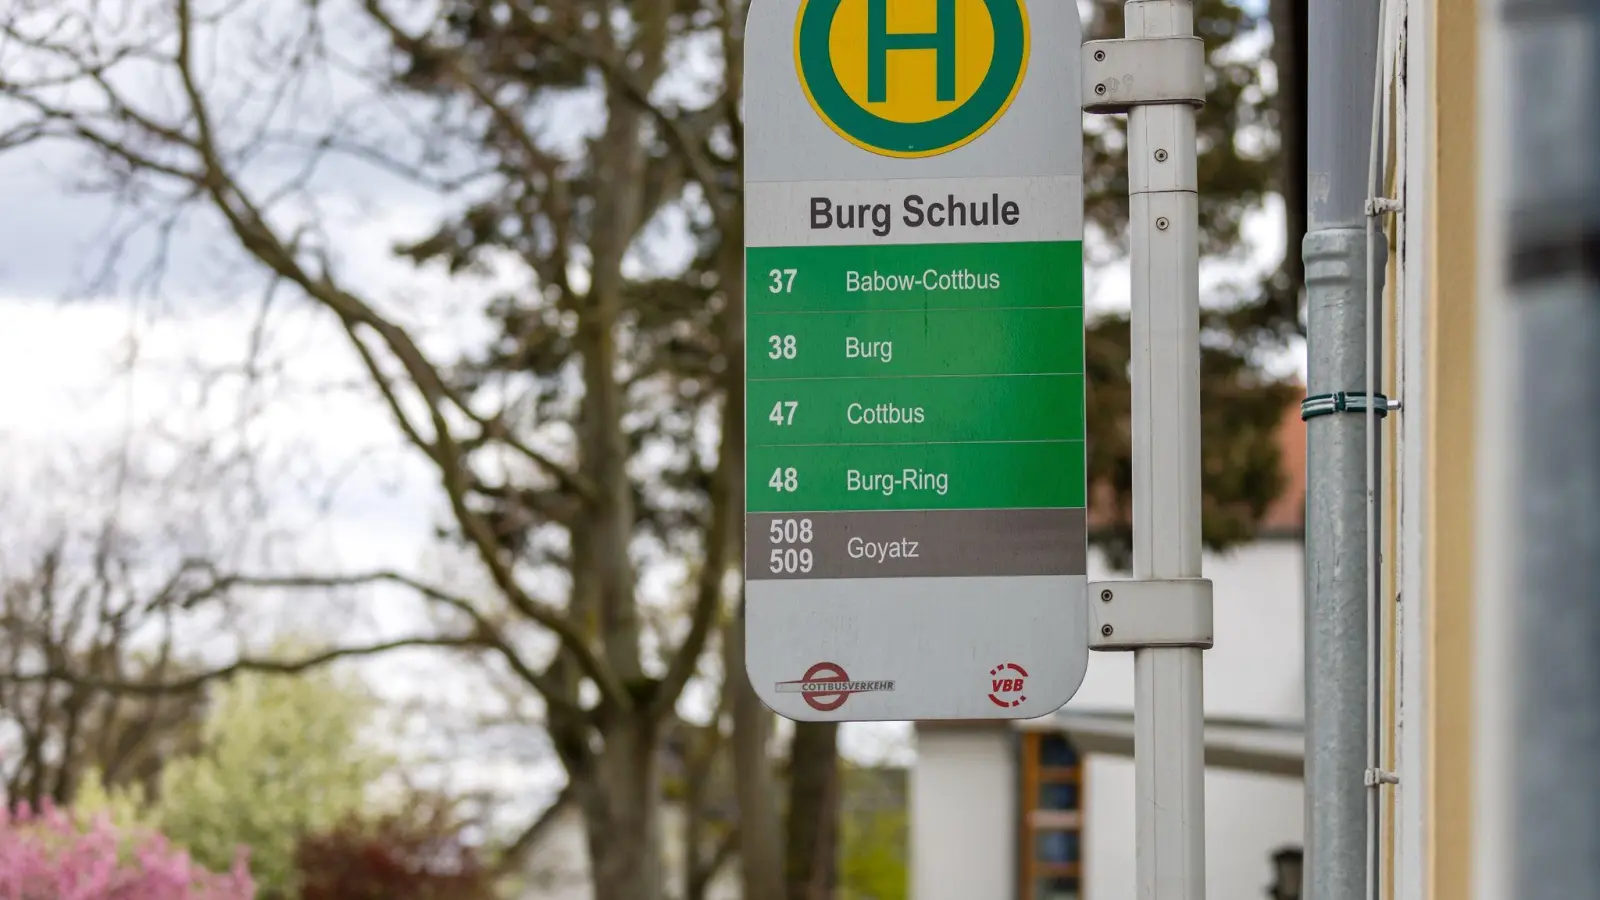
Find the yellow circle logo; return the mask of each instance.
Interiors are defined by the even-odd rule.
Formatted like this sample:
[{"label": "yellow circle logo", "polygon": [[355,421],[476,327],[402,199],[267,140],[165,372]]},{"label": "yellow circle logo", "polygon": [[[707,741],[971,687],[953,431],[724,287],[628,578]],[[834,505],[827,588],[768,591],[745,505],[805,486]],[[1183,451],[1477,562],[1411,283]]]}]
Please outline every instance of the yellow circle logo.
[{"label": "yellow circle logo", "polygon": [[861,148],[884,155],[905,158],[930,156],[956,149],[979,136],[1000,118],[1018,93],[1025,73],[1029,49],[1028,17],[1022,0],[802,0],[796,27],[795,54],[799,80],[813,108],[834,131]]}]

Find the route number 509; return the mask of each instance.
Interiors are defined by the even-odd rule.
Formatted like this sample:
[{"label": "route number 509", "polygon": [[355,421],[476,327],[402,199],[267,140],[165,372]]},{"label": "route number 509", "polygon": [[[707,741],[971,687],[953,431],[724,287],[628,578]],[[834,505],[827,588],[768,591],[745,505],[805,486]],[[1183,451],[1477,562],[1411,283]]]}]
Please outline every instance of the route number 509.
[{"label": "route number 509", "polygon": [[813,550],[807,548],[771,549],[769,568],[775,574],[807,573],[813,570],[814,560]]}]

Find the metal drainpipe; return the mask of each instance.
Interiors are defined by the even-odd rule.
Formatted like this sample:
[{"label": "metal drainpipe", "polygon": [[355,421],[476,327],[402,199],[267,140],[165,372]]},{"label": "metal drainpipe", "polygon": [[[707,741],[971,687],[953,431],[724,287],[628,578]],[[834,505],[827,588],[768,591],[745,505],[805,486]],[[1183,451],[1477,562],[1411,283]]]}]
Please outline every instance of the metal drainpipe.
[{"label": "metal drainpipe", "polygon": [[[1307,418],[1306,808],[1306,896],[1311,900],[1351,900],[1366,894],[1369,643],[1366,486],[1369,459],[1364,417],[1341,412]],[[1361,394],[1376,389],[1366,381],[1368,242],[1366,208],[1380,6],[1378,0],[1310,0],[1308,27],[1313,36],[1308,59],[1308,231],[1303,245],[1308,301],[1308,395]]]}]

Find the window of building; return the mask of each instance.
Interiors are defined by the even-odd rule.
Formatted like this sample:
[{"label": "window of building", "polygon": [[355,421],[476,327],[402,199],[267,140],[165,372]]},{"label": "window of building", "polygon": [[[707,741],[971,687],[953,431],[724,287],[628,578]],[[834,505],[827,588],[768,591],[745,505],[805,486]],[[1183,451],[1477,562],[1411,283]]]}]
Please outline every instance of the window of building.
[{"label": "window of building", "polygon": [[1081,896],[1080,883],[1078,878],[1048,877],[1038,881],[1033,896],[1037,900],[1080,900]]},{"label": "window of building", "polygon": [[1024,732],[1021,737],[1022,804],[1020,830],[1022,900],[1083,900],[1082,889],[1083,868],[1082,855],[1082,763],[1077,751],[1063,735],[1038,732]]}]

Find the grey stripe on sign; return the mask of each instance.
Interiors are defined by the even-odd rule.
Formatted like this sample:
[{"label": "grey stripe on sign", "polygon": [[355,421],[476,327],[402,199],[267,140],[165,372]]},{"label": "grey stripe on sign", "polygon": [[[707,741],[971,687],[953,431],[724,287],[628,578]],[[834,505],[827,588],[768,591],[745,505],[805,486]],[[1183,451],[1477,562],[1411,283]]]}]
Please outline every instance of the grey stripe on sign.
[{"label": "grey stripe on sign", "polygon": [[745,571],[747,580],[799,579],[1085,575],[1086,555],[1085,509],[1054,509],[820,512],[804,513],[749,513],[746,517]]}]

